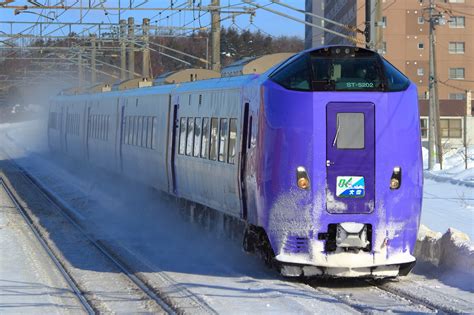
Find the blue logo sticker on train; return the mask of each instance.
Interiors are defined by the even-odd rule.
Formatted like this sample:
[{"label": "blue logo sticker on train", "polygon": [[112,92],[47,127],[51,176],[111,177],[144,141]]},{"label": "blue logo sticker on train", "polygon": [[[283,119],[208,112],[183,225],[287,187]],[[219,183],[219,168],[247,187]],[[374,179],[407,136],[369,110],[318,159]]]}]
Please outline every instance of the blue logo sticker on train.
[{"label": "blue logo sticker on train", "polygon": [[361,198],[365,196],[365,182],[364,177],[358,176],[337,176],[336,189],[336,196],[344,198]]}]

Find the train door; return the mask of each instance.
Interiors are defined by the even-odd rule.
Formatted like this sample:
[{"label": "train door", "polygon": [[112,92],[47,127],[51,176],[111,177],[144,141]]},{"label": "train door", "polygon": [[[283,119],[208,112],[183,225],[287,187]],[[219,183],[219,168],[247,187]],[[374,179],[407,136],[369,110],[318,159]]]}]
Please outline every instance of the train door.
[{"label": "train door", "polygon": [[326,143],[327,189],[327,211],[331,213],[370,213],[374,210],[375,200],[375,138],[374,103],[329,103],[326,108],[327,136]]},{"label": "train door", "polygon": [[179,127],[178,122],[178,112],[179,106],[178,104],[172,105],[170,100],[170,106],[172,106],[172,110],[169,111],[170,119],[170,128],[168,128],[170,134],[168,138],[170,140],[169,161],[170,161],[169,166],[169,173],[168,171],[169,177],[169,192],[176,195],[176,182],[175,161],[177,152],[176,151],[177,136]]},{"label": "train door", "polygon": [[246,220],[248,215],[247,210],[247,189],[245,179],[246,170],[247,158],[248,139],[250,135],[248,134],[249,124],[249,103],[245,103],[244,107],[243,122],[242,127],[241,154],[240,177],[241,194],[242,204],[242,216],[241,214],[242,219]]}]

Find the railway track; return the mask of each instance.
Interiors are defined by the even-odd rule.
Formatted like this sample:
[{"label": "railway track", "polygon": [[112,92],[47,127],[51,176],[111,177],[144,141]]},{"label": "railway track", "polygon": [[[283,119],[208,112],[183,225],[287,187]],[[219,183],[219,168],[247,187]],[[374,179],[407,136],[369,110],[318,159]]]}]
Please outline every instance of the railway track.
[{"label": "railway track", "polygon": [[41,245],[47,254],[51,259],[71,289],[74,293],[81,305],[84,311],[90,314],[95,314],[96,312],[92,305],[89,302],[80,288],[74,280],[70,274],[62,264],[54,252],[49,246],[46,240],[42,236],[39,230],[35,226],[27,213],[19,203],[10,189],[6,184],[2,178],[0,178],[0,185],[10,200],[13,204],[15,208],[20,214],[24,220],[30,230]]},{"label": "railway track", "polygon": [[426,299],[416,297],[397,290],[392,289],[381,282],[373,280],[366,280],[362,279],[358,280],[353,279],[349,281],[344,279],[318,280],[305,280],[305,284],[316,290],[335,298],[340,302],[347,305],[356,311],[362,313],[368,313],[384,311],[395,311],[411,313],[413,312],[420,313],[442,313],[451,314],[458,313],[456,310],[443,307]]},{"label": "railway track", "polygon": [[[160,296],[160,293],[146,283],[146,281],[135,275],[128,265],[124,262],[101,242],[92,238],[69,214],[66,205],[43,187],[19,165],[12,161],[25,179],[48,201],[56,206],[55,209],[59,215],[69,223],[92,245],[115,267],[151,300],[158,304],[165,313],[170,314],[177,314],[178,310],[174,309],[171,302]],[[94,308],[92,303],[87,298],[83,291],[48,244],[48,240],[43,236],[40,230],[35,225],[32,219],[27,212],[20,204],[9,186],[1,177],[0,180],[0,185],[5,191],[26,222],[33,233],[61,273],[79,300],[85,311],[89,314],[95,314],[99,312]]]}]

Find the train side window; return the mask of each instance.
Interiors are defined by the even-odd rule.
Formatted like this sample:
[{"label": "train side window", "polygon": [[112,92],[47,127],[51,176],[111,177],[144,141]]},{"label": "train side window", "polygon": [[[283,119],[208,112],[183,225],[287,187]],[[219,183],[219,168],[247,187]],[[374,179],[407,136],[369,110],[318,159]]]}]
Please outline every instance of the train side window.
[{"label": "train side window", "polygon": [[101,133],[101,138],[102,140],[106,140],[106,115],[101,115],[101,124],[102,128]]},{"label": "train side window", "polygon": [[131,123],[130,116],[127,116],[126,118],[125,135],[125,142],[128,146],[130,143],[130,135]]},{"label": "train side window", "polygon": [[128,133],[127,135],[128,127],[128,117],[124,117],[124,120],[122,134],[122,143],[124,144],[128,144]]},{"label": "train side window", "polygon": [[410,83],[409,79],[404,75],[397,69],[387,61],[383,58],[383,63],[385,68],[385,72],[387,80],[388,86],[388,90],[391,91],[401,91],[405,90],[409,87]]},{"label": "train side window", "polygon": [[228,138],[228,119],[224,118],[223,118],[221,119],[220,120],[220,124],[219,145],[219,161],[224,162],[226,161],[227,154]]},{"label": "train side window", "polygon": [[218,119],[216,118],[211,118],[211,125],[210,144],[210,152],[209,156],[210,160],[217,160],[217,145],[218,125]]},{"label": "train side window", "polygon": [[192,156],[193,145],[194,127],[194,118],[188,118],[187,123],[187,130],[186,149],[186,155],[188,156]]},{"label": "train side window", "polygon": [[156,137],[157,121],[157,117],[153,117],[152,120],[152,149],[156,149],[157,145],[156,141]]},{"label": "train side window", "polygon": [[139,118],[138,116],[134,116],[134,137],[133,141],[135,146],[139,145],[138,144],[138,136],[139,132],[138,125],[138,118]]},{"label": "train side window", "polygon": [[252,140],[252,132],[253,122],[253,118],[251,115],[249,121],[249,125],[248,129],[249,127],[247,138],[248,143],[247,146],[250,150],[251,146]]},{"label": "train side window", "polygon": [[108,140],[109,127],[110,117],[108,114],[106,117],[106,140]]},{"label": "train side window", "polygon": [[100,124],[99,120],[100,116],[99,115],[95,115],[95,138],[97,139],[99,138]]},{"label": "train side window", "polygon": [[287,89],[301,91],[311,91],[311,67],[309,62],[309,58],[306,56],[297,59],[293,61],[289,64],[280,69],[274,74],[271,75],[271,79],[275,82]]},{"label": "train side window", "polygon": [[127,118],[128,122],[127,135],[127,144],[130,145],[131,145],[132,141],[131,132],[132,134],[132,116],[128,116]]},{"label": "train side window", "polygon": [[96,137],[97,133],[97,115],[93,115],[92,118],[93,116],[93,130],[92,135],[93,133],[93,138],[96,138],[97,136]]},{"label": "train side window", "polygon": [[90,118],[90,137],[93,138],[94,138],[95,126],[94,128],[95,124],[94,124],[95,122],[95,118],[94,120],[95,116],[93,115],[91,115]]},{"label": "train side window", "polygon": [[195,118],[194,137],[194,143],[193,156],[195,157],[199,157],[200,155],[201,134],[202,121],[201,118]]},{"label": "train side window", "polygon": [[100,115],[96,115],[96,132],[95,137],[96,139],[100,139],[100,126],[101,128],[100,121]]},{"label": "train side window", "polygon": [[147,146],[148,148],[152,148],[152,141],[154,136],[153,135],[153,117],[149,116],[151,117],[147,117],[148,124],[147,137]]},{"label": "train side window", "polygon": [[179,147],[179,154],[183,155],[184,153],[185,155],[186,136],[186,128],[187,124],[186,122],[186,118],[181,118],[180,121],[180,128]]},{"label": "train side window", "polygon": [[104,140],[104,115],[99,115],[99,138],[100,140]]},{"label": "train side window", "polygon": [[137,142],[138,146],[142,146],[142,142],[143,124],[143,118],[141,115],[138,119],[138,129]]},{"label": "train side window", "polygon": [[209,118],[205,117],[203,120],[202,134],[203,134],[202,138],[201,149],[201,157],[206,159],[208,158],[209,146]]},{"label": "train side window", "polygon": [[134,136],[135,122],[135,118],[136,117],[132,116],[130,118],[131,125],[130,123],[130,131],[129,135],[130,139],[129,138],[130,145],[134,145]]},{"label": "train side window", "polygon": [[143,125],[142,142],[142,146],[146,148],[148,148],[148,143],[147,139],[148,133],[148,117],[143,117]]},{"label": "train side window", "polygon": [[237,119],[230,119],[229,136],[229,140],[228,159],[228,163],[233,164],[235,164],[236,147],[237,133]]}]

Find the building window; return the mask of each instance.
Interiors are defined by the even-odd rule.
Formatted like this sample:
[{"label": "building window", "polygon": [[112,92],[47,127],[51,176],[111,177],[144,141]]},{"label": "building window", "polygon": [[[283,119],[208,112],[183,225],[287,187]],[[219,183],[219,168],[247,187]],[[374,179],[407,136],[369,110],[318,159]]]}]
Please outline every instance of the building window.
[{"label": "building window", "polygon": [[428,91],[424,91],[426,92],[422,92],[418,94],[418,99],[420,100],[424,100],[429,99],[428,94],[429,94]]},{"label": "building window", "polygon": [[386,28],[387,26],[387,18],[388,17],[384,16],[382,18],[382,28]]},{"label": "building window", "polygon": [[387,44],[384,40],[382,43],[381,53],[384,54],[386,54],[387,50]]},{"label": "building window", "polygon": [[465,26],[465,17],[463,16],[453,16],[449,21],[449,27],[452,28],[464,28]]},{"label": "building window", "polygon": [[419,16],[418,19],[418,24],[424,24],[424,20],[423,16]]},{"label": "building window", "polygon": [[461,80],[465,78],[465,69],[463,68],[449,68],[449,79],[454,79]]},{"label": "building window", "polygon": [[420,121],[421,133],[421,137],[424,139],[428,138],[428,119],[426,118],[421,118]]},{"label": "building window", "polygon": [[417,75],[419,76],[423,76],[424,74],[424,69],[422,68],[418,68],[417,71]]},{"label": "building window", "polygon": [[465,50],[465,43],[463,42],[450,42],[449,45],[449,53],[452,54],[464,54]]},{"label": "building window", "polygon": [[449,99],[452,100],[465,100],[466,98],[466,94],[464,93],[450,93],[449,95]]},{"label": "building window", "polygon": [[418,43],[418,49],[424,49],[424,43]]},{"label": "building window", "polygon": [[461,138],[462,134],[462,121],[463,120],[455,118],[457,119],[440,119],[440,123],[441,137],[444,138]]}]

